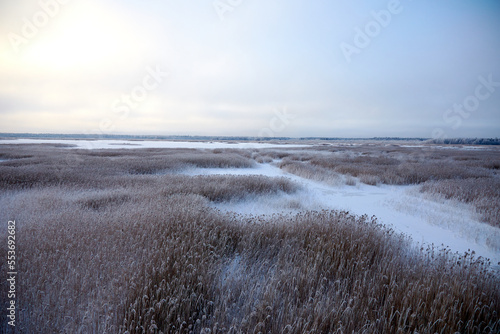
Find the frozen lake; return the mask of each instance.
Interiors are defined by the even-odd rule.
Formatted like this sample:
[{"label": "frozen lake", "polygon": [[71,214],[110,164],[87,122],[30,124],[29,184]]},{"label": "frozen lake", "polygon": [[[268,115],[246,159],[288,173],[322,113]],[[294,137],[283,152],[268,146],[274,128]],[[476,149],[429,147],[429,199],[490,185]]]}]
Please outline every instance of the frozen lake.
[{"label": "frozen lake", "polygon": [[199,141],[187,141],[147,140],[87,140],[63,140],[41,139],[16,139],[12,140],[0,140],[0,144],[59,144],[72,145],[76,148],[87,149],[124,149],[147,148],[185,148],[206,149],[229,148],[246,149],[290,147],[307,147],[311,145],[287,144],[278,144],[251,142],[227,142],[209,141],[205,142]]}]

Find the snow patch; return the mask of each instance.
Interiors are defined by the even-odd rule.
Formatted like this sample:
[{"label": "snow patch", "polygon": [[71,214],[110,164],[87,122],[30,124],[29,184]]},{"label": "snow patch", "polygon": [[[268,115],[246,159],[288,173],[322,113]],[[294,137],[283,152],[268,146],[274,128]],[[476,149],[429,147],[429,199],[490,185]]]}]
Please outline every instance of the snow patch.
[{"label": "snow patch", "polygon": [[260,164],[255,168],[205,169],[197,168],[184,172],[189,175],[264,175],[270,177],[286,177],[300,185],[301,189],[295,193],[260,196],[256,196],[244,201],[212,204],[216,208],[223,211],[230,211],[245,215],[270,215],[274,213],[294,213],[306,210],[318,210],[327,209],[344,210],[357,215],[376,216],[381,223],[409,236],[418,244],[448,247],[454,252],[464,253],[473,250],[479,256],[490,259],[494,265],[500,261],[500,230],[481,222],[469,204],[446,200],[439,201],[419,191],[419,186],[395,186],[381,185],[375,186],[358,183],[354,186],[343,185],[333,186],[303,178],[286,172],[271,164]]}]

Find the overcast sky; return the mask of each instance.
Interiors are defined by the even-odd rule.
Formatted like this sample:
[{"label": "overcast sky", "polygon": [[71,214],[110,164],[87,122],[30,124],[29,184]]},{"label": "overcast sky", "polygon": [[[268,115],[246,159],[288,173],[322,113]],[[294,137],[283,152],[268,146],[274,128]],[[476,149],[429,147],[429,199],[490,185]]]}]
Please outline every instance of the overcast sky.
[{"label": "overcast sky", "polygon": [[21,1],[8,0],[0,2],[0,132],[210,135],[367,137],[380,136],[423,137],[500,137],[500,2],[481,0],[404,0],[398,1],[306,0],[136,0],[61,0]]}]

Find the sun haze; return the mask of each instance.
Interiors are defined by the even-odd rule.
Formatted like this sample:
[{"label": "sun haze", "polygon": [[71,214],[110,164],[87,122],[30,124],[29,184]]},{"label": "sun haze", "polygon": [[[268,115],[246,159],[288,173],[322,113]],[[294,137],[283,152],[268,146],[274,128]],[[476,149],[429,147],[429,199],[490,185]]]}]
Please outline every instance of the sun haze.
[{"label": "sun haze", "polygon": [[174,135],[201,135],[369,137],[376,136],[421,137],[495,137],[500,135],[500,20],[500,4],[495,1],[456,1],[450,2],[396,0],[353,2],[279,0],[205,1],[94,1],[32,0],[20,2],[7,2],[0,6],[0,132],[143,134]]}]

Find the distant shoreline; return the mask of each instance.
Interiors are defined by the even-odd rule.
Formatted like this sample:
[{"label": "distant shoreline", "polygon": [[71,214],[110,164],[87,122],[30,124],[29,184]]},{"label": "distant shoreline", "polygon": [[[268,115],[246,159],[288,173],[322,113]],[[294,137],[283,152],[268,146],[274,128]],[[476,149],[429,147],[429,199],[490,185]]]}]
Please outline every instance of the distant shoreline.
[{"label": "distant shoreline", "polygon": [[2,140],[23,139],[38,139],[69,140],[85,140],[89,141],[100,140],[116,140],[139,141],[158,141],[209,142],[213,141],[224,142],[255,142],[286,143],[297,143],[306,144],[337,141],[338,142],[367,142],[371,141],[382,142],[417,142],[423,144],[458,145],[500,145],[500,138],[449,138],[443,139],[391,137],[350,138],[336,137],[262,137],[240,136],[206,136],[184,135],[123,135],[101,134],[57,134],[45,133],[41,134],[37,133],[0,133],[0,143]]}]

